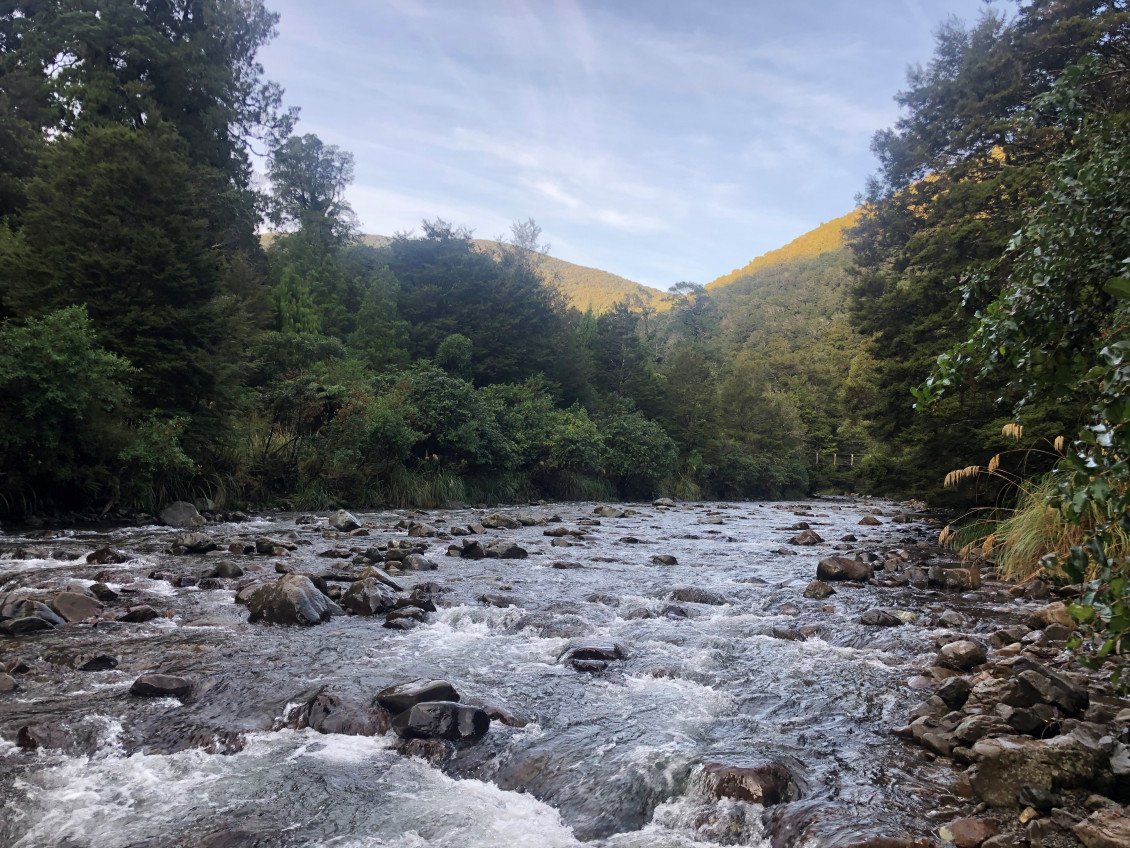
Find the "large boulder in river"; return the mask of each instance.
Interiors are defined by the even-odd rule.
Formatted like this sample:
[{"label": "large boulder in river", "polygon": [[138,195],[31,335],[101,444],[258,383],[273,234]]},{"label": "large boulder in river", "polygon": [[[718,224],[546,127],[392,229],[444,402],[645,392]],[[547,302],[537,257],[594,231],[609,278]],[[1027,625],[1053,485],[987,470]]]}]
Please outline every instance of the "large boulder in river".
[{"label": "large boulder in river", "polygon": [[179,534],[173,539],[171,549],[173,553],[179,553],[200,554],[209,552],[217,549],[218,545],[211,536],[198,532],[190,532]]},{"label": "large boulder in river", "polygon": [[865,581],[871,578],[872,574],[871,564],[850,558],[838,556],[830,556],[818,562],[816,577],[820,580],[827,581]]},{"label": "large boulder in river", "polygon": [[369,577],[352,583],[341,599],[341,605],[347,610],[357,615],[369,616],[388,612],[396,608],[399,598],[396,592],[375,577]]},{"label": "large boulder in river", "polygon": [[980,740],[971,749],[975,766],[969,773],[971,786],[978,797],[991,807],[1013,807],[1017,804],[1016,794],[1019,787],[1030,786],[1052,792],[1086,787],[1102,791],[1110,783],[1109,760],[1099,748],[1086,745],[1072,736],[1063,735],[1040,740],[1017,736],[1005,736]]},{"label": "large boulder in river", "polygon": [[159,513],[160,520],[167,526],[186,529],[191,529],[204,526],[206,522],[193,504],[185,501],[177,501],[167,507]]},{"label": "large boulder in river", "polygon": [[430,701],[417,704],[393,718],[392,728],[400,738],[444,739],[454,741],[478,741],[488,732],[491,719],[484,710],[473,706],[447,701]]},{"label": "large boulder in river", "polygon": [[374,715],[359,705],[346,700],[335,694],[323,691],[317,694],[306,706],[303,716],[306,725],[318,733],[360,736],[371,736],[388,730],[387,715],[380,713]]},{"label": "large boulder in river", "polygon": [[306,575],[294,573],[285,575],[276,582],[259,586],[247,599],[251,622],[262,621],[281,624],[296,624],[308,626],[325,622],[334,616],[343,614],[341,608],[322,593],[312,580]]},{"label": "large boulder in river", "polygon": [[607,505],[603,505],[594,509],[594,514],[603,518],[623,518],[627,513],[621,509]]},{"label": "large boulder in river", "polygon": [[343,532],[349,532],[353,530],[360,529],[361,525],[357,518],[343,508],[329,515],[328,522],[333,529]]},{"label": "large boulder in river", "polygon": [[102,611],[103,605],[95,599],[87,595],[73,592],[60,592],[51,600],[51,607],[56,613],[68,622],[78,622],[94,617]]}]

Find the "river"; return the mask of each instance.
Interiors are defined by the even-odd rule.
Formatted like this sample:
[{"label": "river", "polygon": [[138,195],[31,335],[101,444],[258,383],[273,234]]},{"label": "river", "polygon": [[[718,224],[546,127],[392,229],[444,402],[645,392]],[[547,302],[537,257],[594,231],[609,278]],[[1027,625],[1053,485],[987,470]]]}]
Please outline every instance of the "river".
[{"label": "river", "polygon": [[[889,733],[925,695],[910,684],[935,655],[929,613],[957,607],[968,615],[1007,616],[1016,604],[991,592],[941,597],[905,588],[843,587],[825,601],[801,596],[832,547],[879,554],[901,548],[925,559],[938,529],[920,521],[893,525],[894,505],[882,501],[823,498],[804,503],[682,504],[666,511],[637,503],[625,517],[594,519],[595,503],[563,503],[497,510],[560,522],[489,532],[477,539],[511,539],[530,552],[525,560],[443,557],[448,541],[427,539],[439,570],[397,576],[407,586],[433,580],[443,587],[438,609],[414,630],[385,630],[379,617],[343,616],[311,628],[250,624],[232,589],[204,590],[147,577],[153,570],[195,575],[222,555],[175,556],[167,552],[173,529],[155,526],[9,534],[0,539],[0,591],[55,590],[96,579],[163,613],[151,622],[77,624],[0,643],[0,662],[26,661],[18,691],[0,697],[0,846],[429,846],[575,846],[841,845],[873,834],[926,834],[961,802],[945,794],[946,770]],[[396,752],[394,736],[327,735],[292,728],[295,710],[323,688],[367,703],[381,688],[416,678],[447,679],[465,700],[485,699],[521,719],[521,727],[494,722],[484,739],[435,764]],[[338,543],[366,546],[407,536],[394,525],[407,517],[444,529],[481,520],[484,510],[355,513],[370,528],[369,538],[343,539],[295,514],[261,514],[245,522],[203,528],[221,543],[267,536],[297,543],[285,565],[318,573],[351,566],[316,555]],[[700,766],[709,761],[740,765],[782,763],[794,776],[802,798],[769,810],[709,793]],[[576,638],[617,643],[625,656],[597,674],[581,672],[559,658]],[[187,699],[130,697],[133,679],[149,670],[182,675],[195,682]],[[26,751],[13,744],[18,728],[31,723],[50,724],[68,740],[62,749]],[[926,613],[916,625],[879,628],[859,624],[860,613],[873,607]],[[108,545],[129,555],[130,562],[105,567],[67,559]],[[75,655],[114,655],[118,668],[99,672],[73,670]],[[587,533],[574,547],[553,547],[545,529],[560,525]],[[828,541],[810,548],[786,545],[798,520]],[[269,566],[279,557],[241,556],[235,561]],[[862,515],[885,514],[878,527],[859,527]],[[678,564],[654,565],[659,554],[673,555]]]}]

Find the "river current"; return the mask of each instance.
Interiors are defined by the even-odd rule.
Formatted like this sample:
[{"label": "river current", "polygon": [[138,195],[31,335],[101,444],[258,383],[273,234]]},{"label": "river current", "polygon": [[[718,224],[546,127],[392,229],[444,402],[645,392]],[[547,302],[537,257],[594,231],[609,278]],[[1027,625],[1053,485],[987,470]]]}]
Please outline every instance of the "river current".
[{"label": "river current", "polygon": [[[923,522],[889,524],[897,509],[887,502],[828,498],[802,503],[681,504],[667,511],[636,504],[628,515],[587,526],[597,504],[567,503],[500,509],[587,531],[574,547],[552,547],[544,525],[486,532],[479,540],[510,539],[529,551],[529,558],[469,560],[443,556],[449,541],[427,539],[438,570],[397,576],[406,587],[433,580],[444,588],[438,610],[412,631],[385,630],[381,617],[342,616],[315,627],[251,624],[231,589],[176,588],[150,571],[198,574],[220,555],[175,556],[167,552],[175,530],[157,526],[4,535],[0,540],[0,592],[104,582],[163,613],[147,623],[98,622],[0,642],[0,664],[22,658],[32,670],[19,676],[20,691],[0,696],[0,846],[133,846],[452,846],[655,848],[724,845],[843,845],[868,835],[927,834],[956,799],[945,796],[942,768],[889,733],[925,695],[910,684],[935,654],[928,611],[918,624],[880,629],[858,623],[866,609],[930,611],[931,598],[912,589],[857,586],[818,601],[802,597],[819,559],[832,553],[914,551],[938,532]],[[485,738],[438,765],[394,751],[395,737],[327,735],[287,727],[296,709],[323,688],[367,702],[383,687],[416,678],[447,679],[465,700],[487,700],[526,722],[521,728],[494,722]],[[407,536],[394,525],[407,517],[442,529],[474,523],[493,510],[354,513],[371,529],[368,539],[333,538],[322,513],[309,525],[294,514],[258,514],[251,521],[203,528],[222,544],[268,536],[298,543],[286,565],[315,573],[346,566],[316,555],[337,544],[371,545]],[[785,764],[801,788],[801,800],[768,809],[708,793],[700,766],[708,761],[738,765]],[[578,671],[560,657],[577,638],[617,643],[625,656],[598,674]],[[136,676],[151,671],[182,675],[195,681],[190,698],[141,699],[127,694]],[[65,747],[27,752],[13,743],[20,726],[44,722],[64,731]],[[936,613],[957,603],[966,614],[1008,615],[1008,600],[933,598]],[[98,566],[67,559],[109,545],[133,558],[123,565]],[[117,656],[117,669],[96,672],[73,670],[75,655]],[[811,548],[786,544],[801,520],[827,540]],[[240,556],[237,562],[271,565],[278,557]],[[861,516],[882,513],[878,527],[859,527]],[[677,565],[653,564],[660,554],[673,555]]]}]

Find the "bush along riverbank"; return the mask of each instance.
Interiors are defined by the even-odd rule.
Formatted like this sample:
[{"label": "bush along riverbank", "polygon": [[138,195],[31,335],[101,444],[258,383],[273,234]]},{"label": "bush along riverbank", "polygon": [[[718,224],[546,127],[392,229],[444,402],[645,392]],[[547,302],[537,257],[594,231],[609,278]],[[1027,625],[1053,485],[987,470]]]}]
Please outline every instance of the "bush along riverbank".
[{"label": "bush along riverbank", "polygon": [[416,839],[422,845],[648,846],[658,844],[883,846],[1102,846],[1127,844],[1130,706],[1100,673],[1078,671],[1064,648],[1074,628],[1065,611],[1074,589],[1000,582],[991,563],[965,564],[934,542],[940,522],[914,504],[825,497],[800,503],[541,504],[495,509],[202,515],[187,502],[161,514],[166,524],[112,529],[27,530],[0,537],[0,843],[18,845],[64,840],[73,845],[307,845],[335,838]]}]

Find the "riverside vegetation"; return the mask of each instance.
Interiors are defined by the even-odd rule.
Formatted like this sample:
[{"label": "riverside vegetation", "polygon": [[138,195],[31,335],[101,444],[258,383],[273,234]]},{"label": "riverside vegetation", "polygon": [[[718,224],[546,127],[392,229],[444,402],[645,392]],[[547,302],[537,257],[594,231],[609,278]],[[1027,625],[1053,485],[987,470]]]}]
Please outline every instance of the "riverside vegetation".
[{"label": "riverside vegetation", "polygon": [[[880,166],[855,213],[710,285],[680,283],[661,296],[609,277],[581,274],[570,303],[569,267],[551,265],[530,219],[488,249],[461,227],[438,220],[386,240],[359,240],[345,194],[352,178],[352,155],[295,130],[297,115],[255,61],[277,20],[261,3],[208,0],[186,5],[108,0],[95,4],[15,2],[0,12],[0,503],[8,518],[72,510],[122,516],[196,498],[227,509],[248,504],[316,508],[552,498],[773,497],[823,490],[867,490],[952,507],[987,506],[989,521],[1007,516],[1019,495],[1001,480],[1052,477],[1048,498],[1027,499],[1029,509],[1080,529],[1051,546],[1014,536],[1043,532],[1048,522],[1015,520],[1001,527],[1002,543],[1044,551],[1025,570],[1080,587],[1070,609],[1079,627],[1076,646],[1092,661],[1119,660],[1130,625],[1127,573],[1130,259],[1128,120],[1129,12],[1123,2],[1040,0],[996,4],[971,28],[944,23],[933,60],[911,73],[899,123],[874,137]],[[1029,443],[1054,445],[1052,452],[1010,452],[1020,423]],[[251,162],[265,152],[269,190],[255,191]],[[941,481],[954,468],[983,470],[946,489]]]}]

